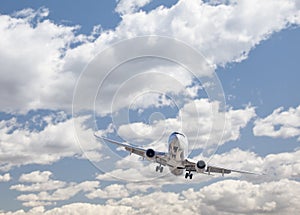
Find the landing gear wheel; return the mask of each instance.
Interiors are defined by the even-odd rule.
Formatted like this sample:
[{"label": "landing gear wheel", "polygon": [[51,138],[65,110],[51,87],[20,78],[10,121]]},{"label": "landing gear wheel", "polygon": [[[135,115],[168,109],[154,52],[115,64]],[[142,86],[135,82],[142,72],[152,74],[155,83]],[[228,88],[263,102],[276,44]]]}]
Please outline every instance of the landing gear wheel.
[{"label": "landing gear wheel", "polygon": [[164,172],[163,171],[163,167],[158,168],[160,169],[160,173]]},{"label": "landing gear wheel", "polygon": [[185,178],[187,179],[189,177],[189,173],[187,172],[186,171]]},{"label": "landing gear wheel", "polygon": [[186,172],[185,177],[187,180],[188,176],[191,180],[193,176],[193,174],[189,171],[190,172]]},{"label": "landing gear wheel", "polygon": [[159,168],[159,166],[156,166],[156,172],[158,172]]}]

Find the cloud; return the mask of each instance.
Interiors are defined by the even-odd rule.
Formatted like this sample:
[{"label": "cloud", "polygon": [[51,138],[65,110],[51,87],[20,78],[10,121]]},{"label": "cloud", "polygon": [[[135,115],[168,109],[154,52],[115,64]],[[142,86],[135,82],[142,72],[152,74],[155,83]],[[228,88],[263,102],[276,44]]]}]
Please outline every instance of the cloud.
[{"label": "cloud", "polygon": [[119,0],[118,4],[115,10],[117,12],[121,14],[126,14],[135,12],[140,8],[151,2],[153,0]]},{"label": "cloud", "polygon": [[[79,213],[97,214],[100,212],[104,214],[127,213],[136,214],[149,213],[147,214],[176,213],[180,212],[192,214],[231,214],[235,213],[242,214],[266,214],[270,213],[275,214],[295,214],[300,210],[299,205],[300,187],[299,182],[285,179],[267,183],[255,184],[247,181],[231,180],[223,180],[199,189],[192,188],[178,192],[166,192],[156,191],[149,194],[140,194],[124,198],[120,200],[109,200],[104,204],[74,203],[46,210],[42,207],[38,207],[33,209],[27,213],[21,210],[20,211],[4,213],[2,214],[31,214],[35,210],[47,214],[73,214],[75,211]],[[155,207],[155,210],[148,210]]]},{"label": "cloud", "polygon": [[[2,48],[0,52],[1,73],[0,90],[0,106],[3,111],[25,111],[38,108],[63,109],[70,111],[72,102],[73,89],[81,71],[100,51],[119,41],[137,36],[150,35],[160,35],[178,39],[184,42],[205,54],[208,60],[214,64],[221,65],[234,61],[239,61],[246,58],[250,50],[274,33],[292,25],[300,24],[299,5],[294,1],[286,1],[282,0],[272,1],[232,1],[215,5],[196,0],[188,1],[180,0],[170,8],[158,7],[148,12],[135,10],[151,1],[125,1],[121,0],[118,5],[119,10],[124,12],[122,20],[114,30],[101,31],[99,35],[79,35],[75,32],[78,26],[66,26],[53,23],[46,17],[50,12],[46,9],[35,10],[27,9],[17,12],[13,15],[0,15],[0,44]],[[113,60],[117,55],[125,57],[128,53],[128,49],[124,49],[119,54],[113,53],[112,57],[107,56],[107,61]],[[174,52],[170,47],[166,48],[162,46],[161,52]],[[155,78],[148,77],[145,86],[149,83],[155,83]],[[101,77],[105,77],[105,66],[103,70],[99,69]],[[110,85],[116,89],[110,92],[115,92],[119,85]],[[95,76],[90,79],[102,80]],[[86,86],[87,95],[91,95]],[[189,17],[185,14],[194,14]]]},{"label": "cloud", "polygon": [[129,196],[129,192],[127,190],[124,185],[117,184],[114,184],[107,186],[103,189],[99,189],[95,190],[90,193],[86,194],[87,197],[91,199],[97,198],[106,199],[119,198],[123,198]]},{"label": "cloud", "polygon": [[54,215],[75,214],[99,214],[99,212],[104,215],[109,215],[118,214],[123,215],[132,214],[135,212],[132,208],[125,206],[115,206],[95,204],[85,203],[71,203],[73,204],[62,205],[64,206],[54,208],[50,210],[45,210],[45,208],[43,207],[36,207],[26,212],[23,210],[19,210],[15,212],[0,213],[2,215],[27,215],[25,214],[36,215],[42,214],[49,215]]},{"label": "cloud", "polygon": [[5,173],[4,175],[0,175],[0,182],[7,182],[11,180],[11,177],[9,173]]},{"label": "cloud", "polygon": [[[33,172],[26,174],[22,174],[19,179],[20,182],[24,182],[28,185],[24,184],[11,185],[10,189],[15,190],[22,192],[39,192],[44,191],[53,190],[67,186],[66,185],[66,183],[62,181],[54,180],[50,179],[50,176],[52,176],[52,172],[48,171],[42,171],[44,172],[38,171],[33,171]],[[29,182],[30,184],[29,186],[28,184]]]},{"label": "cloud", "polygon": [[46,182],[50,179],[48,178],[53,174],[49,171],[42,171],[44,172],[39,171],[35,171],[27,174],[22,174],[19,179],[20,182]]},{"label": "cloud", "polygon": [[[90,152],[93,152],[90,158],[92,160],[97,160],[101,158],[100,151],[101,146],[96,141],[93,136],[93,129],[85,127],[84,122],[89,119],[89,116],[83,116],[71,119],[67,119],[63,121],[59,121],[51,120],[53,116],[46,116],[44,121],[48,121],[43,130],[32,130],[26,126],[15,129],[16,123],[11,123],[15,121],[14,118],[6,121],[4,120],[0,121],[1,146],[0,157],[0,169],[7,170],[14,166],[17,166],[29,164],[49,164],[59,160],[63,157],[77,156],[79,159],[89,155]],[[74,130],[74,120],[79,122]],[[49,177],[45,172],[44,177]],[[80,139],[80,143],[79,141],[76,137]],[[24,176],[25,178],[31,176]],[[40,174],[38,171],[36,174]],[[87,155],[84,154],[86,151]]]},{"label": "cloud", "polygon": [[[284,179],[296,179],[300,177],[299,173],[300,165],[300,150],[296,150],[292,152],[284,152],[276,154],[269,154],[264,157],[262,157],[253,152],[248,151],[244,151],[238,148],[234,148],[228,152],[220,154],[215,154],[210,161],[210,165],[215,165],[220,166],[222,163],[222,167],[229,168],[237,170],[244,170],[257,173],[258,174],[266,174],[260,176],[241,174],[242,178],[248,180],[258,183],[259,182],[263,182],[279,180]],[[204,158],[197,156],[192,159],[198,160]],[[228,175],[228,178],[236,174],[235,173]]]},{"label": "cloud", "polygon": [[296,108],[291,107],[286,111],[284,111],[283,107],[278,108],[273,111],[273,113],[266,117],[257,119],[254,123],[253,132],[255,136],[266,136],[276,138],[287,138],[298,137],[298,142],[300,139],[300,106]]},{"label": "cloud", "polygon": [[[300,191],[298,187],[299,186],[299,182],[284,179],[279,181],[259,184],[259,185],[250,183],[245,181],[237,181],[227,180],[216,183],[203,188],[200,197],[203,203],[210,207],[219,214],[223,212],[232,213],[243,213],[248,214],[253,213],[260,214],[273,213],[271,214],[292,213],[296,213],[299,209],[298,205],[295,204],[295,197]],[[289,206],[293,204],[293,208]],[[292,202],[289,200],[293,199]],[[239,197],[243,196],[243,198]]]},{"label": "cloud", "polygon": [[13,185],[9,188],[21,192],[27,192],[27,194],[22,194],[17,197],[17,200],[22,201],[24,206],[29,207],[45,206],[50,205],[56,204],[57,201],[62,201],[67,200],[73,197],[80,192],[95,192],[99,185],[99,181],[85,181],[80,183],[70,182],[69,183],[62,181],[54,180],[49,177],[52,176],[52,172],[48,171],[42,171],[44,172],[37,171],[33,171],[33,172],[26,174],[21,175],[19,179],[20,182],[24,182],[27,184],[21,184]]},{"label": "cloud", "polygon": [[[232,61],[239,61],[246,58],[248,53],[253,47],[269,37],[273,33],[285,28],[291,24],[299,24],[300,19],[298,5],[293,1],[235,1],[231,1],[226,4],[210,5],[197,0],[187,1],[181,0],[170,8],[159,7],[147,13],[143,11],[123,15],[123,20],[116,29],[116,36],[124,32],[127,36],[144,35],[161,35],[174,37],[186,42],[199,50],[213,62],[219,64],[225,64]],[[193,14],[193,16],[187,16],[187,14]]]},{"label": "cloud", "polygon": [[70,93],[72,91],[75,78],[73,74],[67,71],[62,71],[64,50],[68,49],[70,44],[77,40],[74,34],[77,27],[71,27],[60,25],[56,25],[46,18],[49,12],[46,8],[35,11],[31,9],[25,9],[15,13],[14,16],[4,15],[0,15],[0,29],[1,35],[0,43],[1,47],[0,54],[1,72],[0,89],[0,106],[2,110],[9,111],[18,111],[25,112],[30,109],[43,108],[56,108],[64,106],[66,108],[65,104],[71,102]]},{"label": "cloud", "polygon": [[[297,213],[299,206],[297,203],[300,190],[299,189],[299,182],[286,180],[264,184],[257,185],[245,181],[225,180],[205,187],[199,190],[190,189],[180,192],[182,193],[166,192],[155,192],[144,195],[137,195],[117,201],[109,201],[106,206],[109,204],[112,207],[117,206],[120,211],[124,208],[130,208],[134,214],[140,214],[144,213],[153,214],[170,213],[207,214],[230,214],[234,213],[253,214],[265,214],[269,213],[276,214],[288,213],[290,214]],[[149,208],[155,208],[154,210],[149,211]]]},{"label": "cloud", "polygon": [[[113,180],[112,175],[116,177],[118,172],[121,177],[125,175],[138,179],[143,173],[157,177],[139,183],[113,184],[100,188],[99,181],[86,181],[79,183],[69,182],[51,192],[45,187],[38,190],[19,190],[22,192],[39,192],[35,193],[23,194],[17,197],[18,200],[22,201],[24,206],[33,207],[52,205],[56,202],[70,199],[82,190],[89,199],[107,199],[107,201],[101,205],[94,205],[91,207],[113,207],[115,212],[124,208],[129,209],[138,214],[142,213],[155,205],[158,210],[150,212],[155,215],[155,211],[184,211],[194,214],[202,213],[207,214],[241,213],[246,214],[250,213],[263,214],[270,213],[275,214],[290,213],[292,214],[299,210],[298,205],[298,200],[294,198],[299,195],[299,182],[293,179],[299,178],[299,150],[294,152],[288,153],[270,154],[265,157],[261,157],[252,152],[233,149],[230,152],[217,155],[212,159],[215,164],[222,164],[222,166],[235,169],[254,170],[257,172],[264,172],[268,174],[267,176],[244,176],[237,180],[229,179],[238,175],[234,174],[225,176],[225,180],[215,182],[205,186],[200,182],[215,180],[216,181],[216,177],[198,174],[193,180],[186,180],[183,176],[177,177],[171,175],[165,170],[167,174],[159,175],[154,170],[153,165],[144,166],[143,162],[138,162],[137,157],[132,156],[135,166],[130,166],[130,161],[126,158],[116,163],[117,169],[113,172],[97,176],[97,180]],[[53,174],[48,171],[40,172],[35,170],[34,172],[22,175],[19,180],[22,180],[27,183],[33,183],[27,187],[32,187],[40,182],[42,184],[51,183],[52,179],[48,178]],[[193,188],[186,189],[176,192],[161,192],[160,189],[169,190],[168,185],[178,185],[180,184],[193,184]],[[55,211],[63,210],[67,207],[72,207],[77,204],[66,205],[45,211],[50,214]],[[34,175],[37,175],[37,180],[32,180]],[[203,187],[198,190],[197,185]],[[91,205],[81,203],[87,207]],[[243,196],[242,200],[239,196]]]},{"label": "cloud", "polygon": [[[122,20],[115,29],[103,32],[96,40],[91,43],[86,43],[67,52],[65,59],[68,63],[66,67],[72,70],[76,70],[73,64],[78,68],[78,62],[82,62],[88,56],[92,59],[96,54],[95,50],[102,50],[111,44],[115,44],[125,39],[148,35],[156,35],[173,38],[184,42],[202,53],[206,56],[206,59],[214,65],[224,65],[230,62],[239,61],[247,58],[249,52],[262,41],[267,39],[274,33],[286,28],[291,25],[297,25],[300,23],[299,6],[292,1],[239,1],[216,5],[208,4],[196,0],[188,1],[181,0],[170,8],[158,7],[148,12],[141,10],[123,15]],[[109,114],[110,107],[113,107],[113,111],[123,108],[135,98],[137,94],[149,90],[147,87],[159,82],[159,87],[169,82],[170,78],[166,79],[157,79],[157,75],[149,75],[141,81],[136,81],[141,79],[130,80],[136,74],[143,74],[146,70],[137,66],[134,70],[130,69],[125,69],[131,54],[136,52],[137,47],[144,47],[145,51],[154,48],[146,43],[140,44],[137,39],[132,45],[124,46],[115,53],[112,47],[105,57],[105,63],[97,59],[100,63],[96,66],[94,66],[95,72],[89,75],[97,78],[88,78],[86,85],[79,89],[82,94],[82,100],[78,101],[79,106],[87,104],[85,98],[89,95],[95,95],[96,90],[92,90],[95,84],[97,89],[101,81],[105,80],[103,90],[104,99],[97,101],[100,105],[96,110],[103,114]],[[158,57],[162,53],[182,55],[182,50],[174,50],[173,46],[161,45],[156,54]],[[213,72],[197,69],[196,77],[200,78]],[[178,93],[174,88],[170,88],[168,92]],[[128,84],[126,88],[121,88],[119,84]],[[106,67],[111,63],[119,68],[113,67]],[[117,69],[124,66],[124,72]],[[107,72],[107,76],[98,71]],[[116,94],[118,99],[112,102],[112,98],[116,98]],[[193,14],[193,16],[188,16],[185,14]],[[90,102],[94,105],[94,100]],[[112,74],[113,78],[108,77]],[[127,53],[130,48],[131,52]],[[201,71],[205,71],[204,75]],[[166,93],[165,89],[162,93]],[[135,73],[132,71],[139,71]]]},{"label": "cloud", "polygon": [[226,111],[221,110],[220,103],[206,99],[196,99],[187,103],[179,110],[176,118],[169,118],[155,121],[151,124],[148,124],[140,122],[120,125],[117,129],[118,134],[125,140],[131,142],[135,142],[138,140],[141,142],[155,142],[150,146],[154,147],[157,146],[159,150],[166,150],[167,139],[171,132],[176,130],[184,132],[186,134],[192,149],[208,147],[214,145],[220,145],[228,141],[237,140],[240,136],[240,130],[247,125],[250,120],[256,115],[253,107],[248,106],[244,109],[230,109]]}]

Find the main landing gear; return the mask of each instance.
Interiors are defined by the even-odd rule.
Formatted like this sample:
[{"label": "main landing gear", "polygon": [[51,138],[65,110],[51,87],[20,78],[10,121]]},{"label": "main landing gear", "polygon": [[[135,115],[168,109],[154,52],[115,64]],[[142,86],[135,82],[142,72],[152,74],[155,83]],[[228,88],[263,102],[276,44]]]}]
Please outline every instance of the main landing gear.
[{"label": "main landing gear", "polygon": [[186,172],[185,177],[187,180],[188,176],[191,180],[193,176],[193,175],[189,170],[188,172]]},{"label": "main landing gear", "polygon": [[158,172],[158,170],[161,174],[163,171],[163,166],[159,165],[160,166],[156,166],[156,172]]}]

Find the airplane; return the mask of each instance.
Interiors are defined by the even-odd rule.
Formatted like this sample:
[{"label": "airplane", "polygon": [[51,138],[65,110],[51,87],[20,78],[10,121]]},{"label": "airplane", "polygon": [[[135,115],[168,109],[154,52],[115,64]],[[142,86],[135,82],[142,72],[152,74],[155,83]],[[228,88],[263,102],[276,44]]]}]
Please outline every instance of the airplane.
[{"label": "airplane", "polygon": [[207,165],[204,160],[200,160],[196,162],[189,159],[188,156],[188,142],[186,136],[182,133],[178,132],[174,132],[169,136],[168,143],[168,152],[163,152],[155,151],[153,148],[145,149],[132,145],[128,143],[123,143],[112,140],[105,137],[101,137],[94,134],[97,139],[101,139],[110,143],[123,147],[132,154],[132,153],[140,156],[150,161],[158,163],[158,166],[156,166],[156,172],[163,173],[163,166],[167,166],[173,175],[177,176],[182,175],[185,170],[185,178],[193,179],[193,172],[206,174],[210,175],[212,173],[221,173],[223,177],[225,173],[226,174],[230,174],[232,172],[242,173],[249,174],[257,174],[252,172],[235,170],[215,166]]}]

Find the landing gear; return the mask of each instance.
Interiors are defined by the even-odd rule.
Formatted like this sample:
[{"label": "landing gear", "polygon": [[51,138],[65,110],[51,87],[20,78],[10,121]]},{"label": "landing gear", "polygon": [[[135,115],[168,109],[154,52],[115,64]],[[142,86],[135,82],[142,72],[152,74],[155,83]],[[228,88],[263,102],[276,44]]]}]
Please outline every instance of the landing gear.
[{"label": "landing gear", "polygon": [[191,180],[193,176],[193,174],[189,171],[190,172],[186,172],[185,177],[187,180],[188,176]]},{"label": "landing gear", "polygon": [[161,174],[163,171],[163,166],[159,165],[160,166],[156,166],[156,172],[158,172],[158,170]]}]

